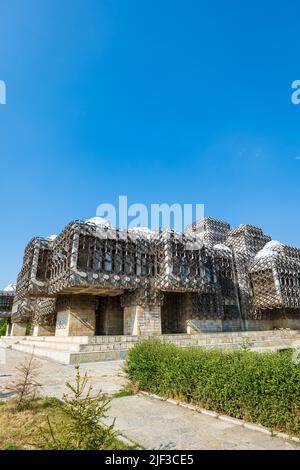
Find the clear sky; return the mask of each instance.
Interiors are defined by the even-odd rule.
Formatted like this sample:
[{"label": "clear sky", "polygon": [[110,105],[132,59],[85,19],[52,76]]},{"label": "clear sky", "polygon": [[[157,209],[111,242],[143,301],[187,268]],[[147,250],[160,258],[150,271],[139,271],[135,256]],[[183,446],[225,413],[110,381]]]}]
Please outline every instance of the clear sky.
[{"label": "clear sky", "polygon": [[7,85],[7,105],[0,105],[0,287],[15,280],[21,265],[24,247],[33,236],[46,236],[60,231],[69,221],[94,216],[98,203],[116,203],[119,195],[128,195],[128,203],[205,203],[206,214],[229,221],[234,226],[244,222],[258,225],[274,238],[300,247],[299,186],[300,164],[300,107],[291,103],[291,83],[300,78],[300,56],[299,0],[214,0],[0,0],[0,77]]}]

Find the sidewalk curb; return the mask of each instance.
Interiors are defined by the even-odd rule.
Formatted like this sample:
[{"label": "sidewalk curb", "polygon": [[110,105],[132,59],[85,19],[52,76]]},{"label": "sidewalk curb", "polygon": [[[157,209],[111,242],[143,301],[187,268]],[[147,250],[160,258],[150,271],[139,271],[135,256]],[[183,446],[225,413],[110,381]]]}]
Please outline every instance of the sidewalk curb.
[{"label": "sidewalk curb", "polygon": [[242,426],[247,429],[255,431],[269,435],[271,437],[278,437],[284,440],[300,444],[300,438],[293,436],[289,435],[285,433],[273,431],[266,427],[258,424],[254,424],[249,422],[226,415],[222,415],[210,410],[205,409],[194,405],[182,402],[176,401],[178,400],[168,398],[166,399],[155,394],[150,393],[143,391],[139,391],[139,394],[155,399],[162,401],[165,401],[171,404],[186,408],[191,410],[205,415],[210,416],[215,419],[219,419],[233,424],[238,426]]}]

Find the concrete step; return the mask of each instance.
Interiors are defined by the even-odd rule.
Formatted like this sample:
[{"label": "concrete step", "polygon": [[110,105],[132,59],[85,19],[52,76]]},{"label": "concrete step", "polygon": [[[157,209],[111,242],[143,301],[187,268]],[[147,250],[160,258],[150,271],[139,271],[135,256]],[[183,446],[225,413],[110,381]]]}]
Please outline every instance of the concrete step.
[{"label": "concrete step", "polygon": [[137,342],[140,340],[140,336],[121,335],[104,335],[100,336],[95,336],[89,337],[88,345],[89,344],[91,344],[96,345],[105,343],[124,342],[122,343],[128,342],[132,343],[133,342]]},{"label": "concrete step", "polygon": [[[64,364],[124,359],[129,349],[139,341],[147,339],[146,337],[113,335],[113,336],[79,337],[34,337],[30,336],[22,337],[5,337],[4,344],[13,349],[31,354],[34,349],[34,356],[46,358]],[[300,340],[300,332],[285,330],[275,330],[277,331],[249,332],[210,333],[189,335],[185,334],[165,335],[157,336],[161,341],[167,343],[172,343],[181,347],[192,347],[215,348],[227,350],[240,349],[246,340],[249,340],[249,349],[256,351],[272,351],[282,349],[293,348],[295,340]]]},{"label": "concrete step", "polygon": [[13,346],[12,345],[20,341],[20,338],[22,339],[22,337],[5,337],[1,337],[0,344],[1,347],[5,349],[9,349]]},{"label": "concrete step", "polygon": [[24,345],[33,348],[45,349],[49,349],[65,351],[79,351],[81,346],[81,344],[65,342],[65,343],[61,342],[49,341],[50,342],[44,341],[36,341],[33,339],[29,339],[30,337],[21,340],[17,343],[20,345]]},{"label": "concrete step", "polygon": [[33,356],[48,359],[66,365],[73,364],[100,361],[117,360],[121,360],[125,359],[128,350],[117,349],[99,350],[90,352],[68,351],[56,348],[52,348],[41,347],[37,345],[33,345],[29,342],[24,342],[20,343],[15,343],[11,349],[29,354],[35,353]]},{"label": "concrete step", "polygon": [[17,343],[12,346],[13,350],[24,352],[28,354],[34,353],[35,357],[45,358],[62,364],[70,364],[70,352],[68,351],[49,349],[45,348],[41,348],[37,346],[33,348],[33,346],[29,344],[21,344]]},{"label": "concrete step", "polygon": [[[81,336],[26,336],[21,338],[24,339],[28,341],[33,341],[41,343],[46,342],[49,344],[52,343],[59,343],[66,344],[64,343],[73,344],[86,344],[88,343],[90,338],[94,338],[95,337]],[[22,337],[18,337],[15,336],[10,338],[20,338]]]},{"label": "concrete step", "polygon": [[131,342],[133,343],[127,342],[126,343],[120,342],[115,342],[117,343],[109,342],[111,343],[106,343],[94,345],[81,345],[79,351],[82,352],[95,352],[99,351],[120,350],[127,350],[134,346],[137,342]]},{"label": "concrete step", "polygon": [[77,353],[70,353],[69,360],[68,364],[75,364],[93,362],[102,361],[121,360],[125,360],[128,350],[108,350],[106,351],[83,352]]},{"label": "concrete step", "polygon": [[259,352],[273,352],[282,350],[291,349],[291,346],[289,345],[283,346],[285,345],[280,345],[282,346],[268,346],[254,347],[250,350],[252,351]]}]

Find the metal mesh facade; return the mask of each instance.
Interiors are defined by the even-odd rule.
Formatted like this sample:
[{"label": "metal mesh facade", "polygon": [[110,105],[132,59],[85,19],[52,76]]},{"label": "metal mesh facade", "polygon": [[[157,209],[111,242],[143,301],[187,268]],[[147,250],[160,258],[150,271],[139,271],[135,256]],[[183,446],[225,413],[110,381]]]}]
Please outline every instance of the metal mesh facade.
[{"label": "metal mesh facade", "polygon": [[14,292],[0,291],[0,318],[9,318],[11,315],[11,313],[13,305],[14,297]]},{"label": "metal mesh facade", "polygon": [[297,310],[300,309],[300,250],[295,248],[285,246],[278,242],[269,242],[256,256],[251,264],[250,275],[254,298],[254,304],[259,314],[272,309],[279,309],[283,311],[283,314],[289,314],[297,315]]},{"label": "metal mesh facade", "polygon": [[[183,233],[168,230],[154,231],[139,228],[126,230],[113,229],[109,224],[87,221],[73,221],[56,237],[32,239],[26,248],[22,268],[18,277],[15,303],[13,310],[13,321],[20,321],[31,317],[35,324],[53,324],[58,305],[65,296],[85,294],[100,297],[120,295],[121,306],[138,305],[163,305],[165,293],[185,293],[190,295],[190,305],[190,318],[236,321],[241,329],[247,320],[269,317],[287,309],[300,318],[300,250],[280,245],[269,247],[271,238],[265,235],[260,228],[249,225],[242,225],[231,230],[229,223],[211,218],[204,218],[191,226]],[[264,250],[273,256],[264,256]]]}]

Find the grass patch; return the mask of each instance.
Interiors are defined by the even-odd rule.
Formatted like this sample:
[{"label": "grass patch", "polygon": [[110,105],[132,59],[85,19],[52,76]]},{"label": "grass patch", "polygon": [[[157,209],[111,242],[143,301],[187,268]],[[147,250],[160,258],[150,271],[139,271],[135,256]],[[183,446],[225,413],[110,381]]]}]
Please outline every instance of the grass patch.
[{"label": "grass patch", "polygon": [[112,398],[121,398],[123,397],[135,395],[138,391],[138,389],[134,384],[133,382],[129,382],[123,386],[120,390],[112,395]]},{"label": "grass patch", "polygon": [[[136,443],[128,444],[128,440],[124,440],[119,432],[115,428],[115,419],[109,424],[105,424],[111,398],[100,392],[94,395],[92,385],[88,385],[88,374],[81,375],[79,366],[75,366],[76,374],[74,382],[66,382],[67,392],[63,395],[61,400],[51,397],[31,397],[26,384],[26,394],[24,394],[24,381],[16,383],[22,385],[22,401],[18,394],[11,400],[0,402],[0,449],[5,450],[133,450],[137,449]],[[24,369],[27,377],[32,368],[32,363]],[[129,387],[125,393],[129,394]]]},{"label": "grass patch", "polygon": [[[0,402],[0,450],[39,450],[44,448],[44,443],[41,439],[41,428],[47,428],[49,419],[53,428],[55,428],[57,437],[63,436],[70,422],[66,417],[63,411],[63,402],[53,397],[46,397],[44,398],[38,398],[30,400],[26,403],[26,408],[18,412],[16,400],[12,399],[4,402]],[[136,449],[138,445],[133,444],[131,447],[115,436],[111,441],[109,448],[113,450],[125,450]]]},{"label": "grass patch", "polygon": [[54,398],[40,398],[28,401],[27,408],[20,411],[17,410],[17,402],[13,399],[1,403],[0,410],[0,449],[5,450],[30,450],[39,449],[35,443],[39,440],[39,426],[44,426],[47,422],[47,416],[50,416],[51,419],[58,424],[63,420],[62,405],[60,401]]}]

